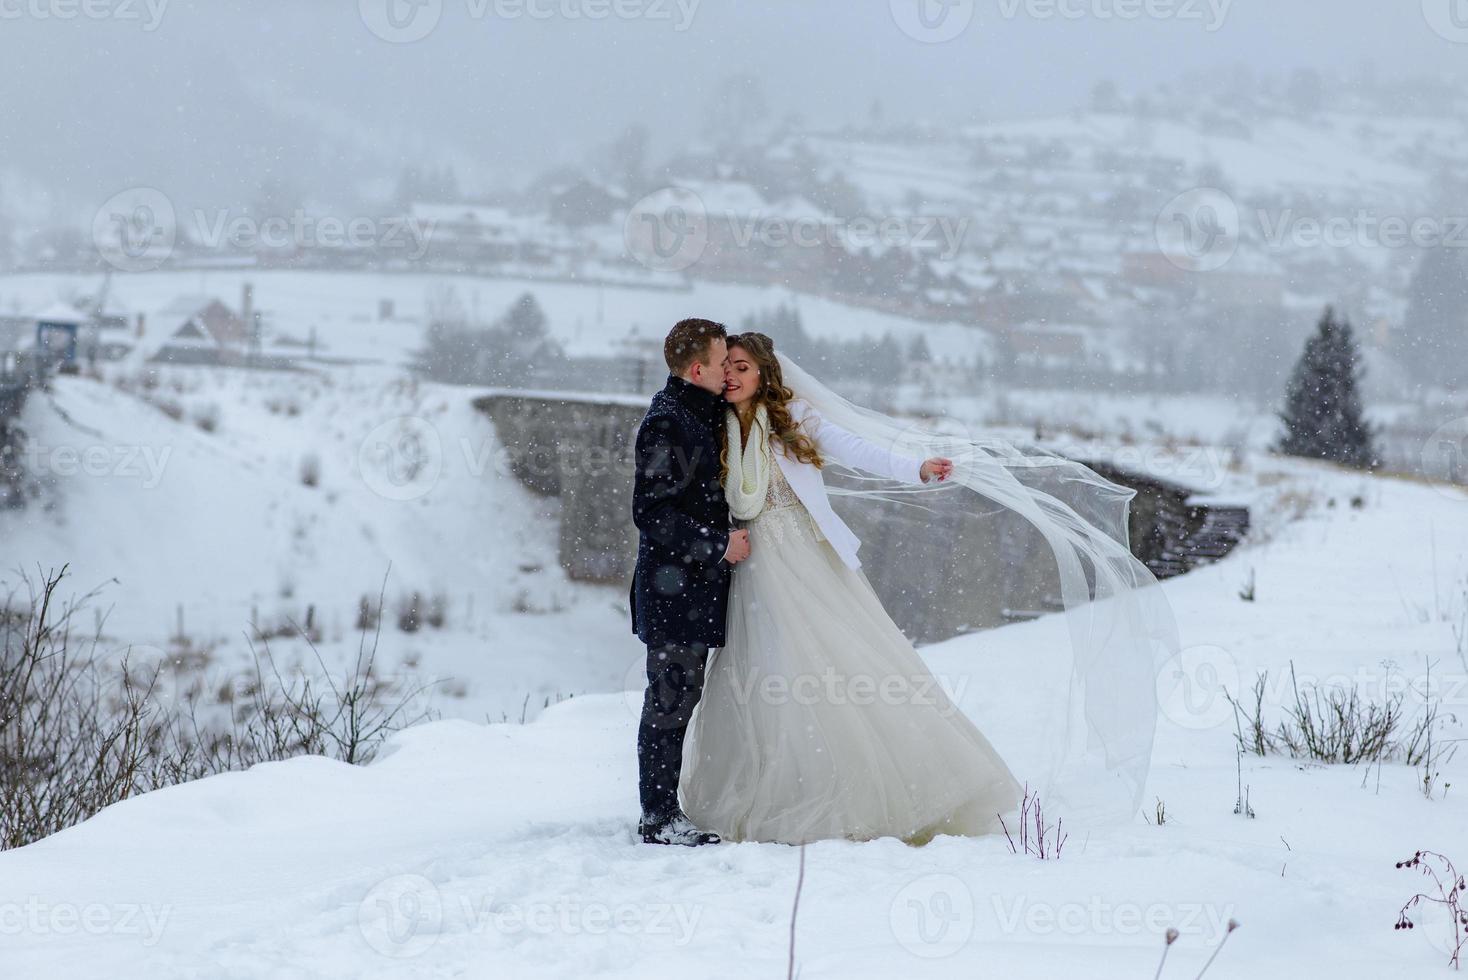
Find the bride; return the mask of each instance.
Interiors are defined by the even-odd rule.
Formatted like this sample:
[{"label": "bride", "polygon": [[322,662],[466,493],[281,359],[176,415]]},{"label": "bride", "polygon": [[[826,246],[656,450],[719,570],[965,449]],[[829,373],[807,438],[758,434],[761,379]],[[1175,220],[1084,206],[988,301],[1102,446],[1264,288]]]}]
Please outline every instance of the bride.
[{"label": "bride", "polygon": [[889,835],[917,845],[939,834],[979,835],[996,831],[1021,800],[1021,785],[984,736],[945,693],[885,610],[859,566],[857,538],[831,508],[821,471],[829,463],[907,484],[939,483],[953,476],[953,462],[938,455],[924,460],[880,447],[830,420],[788,387],[771,339],[758,332],[729,337],[726,373],[725,489],[732,514],[750,533],[751,557],[735,567],[729,597],[726,645],[712,656],[684,750],[680,800],[692,823],[729,841],[805,842],[835,837],[861,841]]}]

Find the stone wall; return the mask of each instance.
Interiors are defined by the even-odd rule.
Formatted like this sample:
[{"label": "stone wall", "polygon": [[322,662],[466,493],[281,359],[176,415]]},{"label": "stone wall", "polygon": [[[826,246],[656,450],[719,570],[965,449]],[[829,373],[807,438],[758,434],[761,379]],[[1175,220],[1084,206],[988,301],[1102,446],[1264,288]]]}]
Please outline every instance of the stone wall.
[{"label": "stone wall", "polygon": [[500,443],[509,456],[511,472],[535,494],[560,497],[559,561],[573,579],[624,584],[630,581],[636,550],[636,532],[630,518],[633,466],[633,441],[647,404],[629,399],[581,400],[505,392],[475,399],[474,405],[493,419]]},{"label": "stone wall", "polygon": [[[852,504],[836,496],[832,505],[862,541],[863,570],[895,621],[918,643],[1034,617],[1061,607],[1057,580],[1045,541],[1021,518],[997,506],[982,514],[960,506],[957,495],[938,493],[921,497],[921,503]],[[559,562],[574,579],[627,586],[635,563],[636,532],[630,521],[633,439],[646,409],[646,400],[615,396],[583,397],[508,391],[481,396],[473,403],[494,421],[500,441],[509,453],[512,472],[533,492],[562,499]],[[1201,529],[1215,527],[1207,507],[1192,504],[1188,489],[1096,464],[1105,477],[1137,489],[1131,514],[1131,549],[1161,577],[1182,573],[1201,560],[1220,556],[1247,530],[1247,513],[1229,525],[1238,532],[1231,538],[1213,533],[1205,550],[1194,546]],[[954,568],[954,553],[993,555],[979,567]],[[940,588],[964,600],[936,607],[920,600]],[[831,472],[827,483],[839,487],[843,479]]]}]

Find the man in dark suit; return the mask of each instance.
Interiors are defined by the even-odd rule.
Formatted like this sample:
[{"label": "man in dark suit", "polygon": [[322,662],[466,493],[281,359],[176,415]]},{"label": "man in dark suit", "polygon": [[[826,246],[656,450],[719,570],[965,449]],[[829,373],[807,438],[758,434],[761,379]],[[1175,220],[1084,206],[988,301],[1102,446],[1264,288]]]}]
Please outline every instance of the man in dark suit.
[{"label": "man in dark suit", "polygon": [[684,739],[694,706],[701,696],[708,653],[725,643],[725,622],[731,566],[749,556],[748,531],[732,530],[720,477],[720,431],[727,408],[722,397],[726,327],[705,319],[685,319],[676,324],[665,341],[664,354],[670,373],[666,386],[655,396],[636,436],[633,517],[639,532],[638,556],[630,595],[633,630],[647,646],[647,686],[638,733],[639,785],[642,813],[639,830],[645,843],[694,845],[719,842],[718,835],[698,830],[681,810],[677,798]]}]

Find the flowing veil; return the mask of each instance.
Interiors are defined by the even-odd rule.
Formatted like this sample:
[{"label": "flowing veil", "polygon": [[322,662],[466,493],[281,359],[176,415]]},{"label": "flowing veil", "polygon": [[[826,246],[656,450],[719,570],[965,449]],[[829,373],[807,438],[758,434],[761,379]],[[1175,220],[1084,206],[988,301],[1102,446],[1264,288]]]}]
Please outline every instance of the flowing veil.
[{"label": "flowing veil", "polygon": [[1002,621],[1035,620],[1017,630],[1021,641],[1002,644],[999,658],[983,643],[974,668],[989,683],[1001,683],[1005,730],[1017,725],[1022,731],[990,731],[1001,751],[1017,749],[1010,766],[1060,817],[1095,823],[1134,819],[1146,784],[1157,717],[1157,671],[1179,648],[1176,623],[1154,574],[1130,552],[1128,522],[1134,491],[1099,475],[1084,464],[1046,451],[974,434],[959,426],[909,423],[851,404],[783,355],[777,354],[787,386],[829,421],[892,453],[907,457],[943,456],[954,460],[954,474],[942,483],[914,486],[828,464],[827,483],[833,505],[864,541],[876,545],[877,562],[863,567],[905,632],[936,640]]}]

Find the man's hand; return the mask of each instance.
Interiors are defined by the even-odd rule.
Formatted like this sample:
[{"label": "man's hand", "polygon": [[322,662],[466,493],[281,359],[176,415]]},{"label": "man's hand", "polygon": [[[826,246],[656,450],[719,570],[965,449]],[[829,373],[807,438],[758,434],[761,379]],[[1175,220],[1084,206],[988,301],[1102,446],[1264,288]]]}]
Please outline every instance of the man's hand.
[{"label": "man's hand", "polygon": [[950,459],[939,457],[927,459],[922,465],[920,474],[924,483],[930,482],[935,476],[940,482],[949,478],[953,471],[953,464]]},{"label": "man's hand", "polygon": [[727,548],[723,559],[731,564],[736,564],[748,558],[751,552],[748,531],[744,529],[739,529],[731,532]]}]

